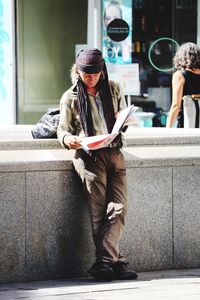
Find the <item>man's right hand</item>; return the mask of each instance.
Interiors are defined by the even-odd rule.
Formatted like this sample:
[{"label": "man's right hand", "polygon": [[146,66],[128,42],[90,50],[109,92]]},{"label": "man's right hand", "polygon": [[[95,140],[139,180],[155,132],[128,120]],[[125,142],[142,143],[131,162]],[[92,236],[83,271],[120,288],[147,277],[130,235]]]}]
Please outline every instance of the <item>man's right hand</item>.
[{"label": "man's right hand", "polygon": [[81,143],[80,145],[81,139],[77,136],[73,136],[73,135],[71,136],[65,136],[64,139],[64,144],[70,148],[68,149],[77,149],[81,148]]}]

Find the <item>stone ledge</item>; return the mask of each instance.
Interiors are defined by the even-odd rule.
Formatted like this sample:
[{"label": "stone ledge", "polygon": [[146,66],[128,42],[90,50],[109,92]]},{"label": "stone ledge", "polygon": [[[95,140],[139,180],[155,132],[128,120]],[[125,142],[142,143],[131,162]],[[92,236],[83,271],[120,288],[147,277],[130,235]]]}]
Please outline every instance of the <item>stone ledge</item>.
[{"label": "stone ledge", "polygon": [[[72,150],[69,151],[65,149],[37,149],[31,150],[18,150],[0,151],[0,168],[2,172],[9,172],[34,171],[38,170],[42,171],[51,170],[66,170],[72,169],[72,162],[74,151]],[[178,145],[174,146],[151,146],[123,147],[123,153],[125,157],[127,168],[135,167],[158,166],[176,166],[180,165],[185,166],[200,165],[200,146],[196,145],[185,145],[183,146]]]},{"label": "stone ledge", "polygon": [[167,128],[136,128],[129,126],[129,127],[126,132],[125,137],[125,145],[128,146],[152,145],[173,145],[200,144],[200,131],[199,129],[195,129]]},{"label": "stone ledge", "polygon": [[0,128],[0,140],[8,140],[25,139],[33,139],[31,132],[31,128],[32,129],[34,125],[4,125],[6,126],[1,125]]},{"label": "stone ledge", "polygon": [[68,151],[64,149],[58,149],[54,150],[50,149],[43,149],[41,150],[36,149],[32,150],[20,150],[0,151],[0,170],[3,172],[15,172],[34,171],[38,170],[42,171],[53,170],[53,171],[60,170],[72,169],[72,160],[74,151]]},{"label": "stone ledge", "polygon": [[[200,145],[200,129],[181,129],[173,128],[169,129],[163,128],[138,128],[129,126],[124,136],[124,145],[127,146],[162,145]],[[31,125],[15,125],[8,127],[0,127],[0,150],[12,150],[35,149],[61,149],[62,147],[57,139],[33,139],[30,131],[32,127]]]},{"label": "stone ledge", "polygon": [[32,140],[26,139],[22,140],[18,139],[19,140],[0,140],[0,150],[19,150],[38,149],[62,149],[62,147],[57,139],[30,139]]},{"label": "stone ledge", "polygon": [[[0,282],[40,280],[86,276],[86,271],[94,260],[94,250],[91,235],[88,212],[79,178],[72,170],[72,159],[74,151],[61,148],[52,149],[38,148],[40,149],[0,150],[0,176],[1,182],[0,199],[0,231],[2,232],[0,246]],[[160,270],[175,268],[190,268],[199,266],[200,241],[199,236],[199,223],[200,205],[199,201],[200,189],[199,181],[200,167],[200,144],[186,145],[182,144],[172,145],[139,145],[124,147],[123,152],[125,157],[127,169],[129,212],[127,216],[125,231],[122,239],[121,250],[133,268],[137,271]]]},{"label": "stone ledge", "polygon": [[196,145],[176,145],[172,146],[150,146],[126,147],[124,148],[125,158],[127,162],[127,167],[146,166],[165,166],[188,165],[194,165],[192,164],[199,165],[200,163],[200,146]]}]

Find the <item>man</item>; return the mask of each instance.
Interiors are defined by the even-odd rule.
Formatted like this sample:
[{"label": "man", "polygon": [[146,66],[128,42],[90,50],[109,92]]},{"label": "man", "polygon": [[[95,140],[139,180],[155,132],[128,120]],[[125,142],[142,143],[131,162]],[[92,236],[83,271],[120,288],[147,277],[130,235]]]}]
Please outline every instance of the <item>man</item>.
[{"label": "man", "polygon": [[93,237],[96,249],[96,261],[87,272],[98,280],[109,281],[115,279],[137,279],[137,274],[128,268],[125,258],[119,253],[119,243],[123,232],[125,216],[127,209],[127,193],[126,174],[124,158],[120,150],[122,145],[121,138],[116,138],[109,147],[93,151],[86,153],[81,147],[80,141],[83,136],[91,136],[109,133],[111,132],[117,116],[118,112],[126,106],[124,97],[117,83],[109,80],[104,60],[101,51],[92,48],[80,51],[71,72],[73,86],[65,92],[61,99],[60,106],[60,121],[57,134],[60,141],[64,148],[76,150],[73,162],[76,171],[81,178],[88,203],[91,219]]}]

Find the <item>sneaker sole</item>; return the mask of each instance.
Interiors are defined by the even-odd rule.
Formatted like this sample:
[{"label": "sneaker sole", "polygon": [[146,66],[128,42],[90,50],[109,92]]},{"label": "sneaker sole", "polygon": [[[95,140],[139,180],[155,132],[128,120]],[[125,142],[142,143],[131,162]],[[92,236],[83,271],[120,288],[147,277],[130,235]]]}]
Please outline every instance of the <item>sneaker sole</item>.
[{"label": "sneaker sole", "polygon": [[100,271],[97,273],[98,272],[91,270],[86,271],[98,281],[112,281],[114,278],[114,274],[113,270],[110,270]]},{"label": "sneaker sole", "polygon": [[138,274],[133,274],[129,275],[125,275],[119,276],[115,275],[115,279],[118,280],[136,280],[138,276],[136,275]]}]

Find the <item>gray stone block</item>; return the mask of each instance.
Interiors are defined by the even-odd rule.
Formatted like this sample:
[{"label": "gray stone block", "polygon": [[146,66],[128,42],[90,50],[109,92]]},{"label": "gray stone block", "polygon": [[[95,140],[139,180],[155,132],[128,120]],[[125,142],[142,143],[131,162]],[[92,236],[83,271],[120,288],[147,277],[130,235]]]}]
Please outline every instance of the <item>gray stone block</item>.
[{"label": "gray stone block", "polygon": [[83,196],[83,192],[81,188],[80,182],[73,172],[54,171],[50,172],[31,172],[27,174],[27,184],[26,188],[27,200],[27,215],[26,220],[27,224],[26,235],[26,258],[27,280],[39,280],[81,276],[85,275],[86,270],[92,262],[93,257],[91,235],[87,206]]},{"label": "gray stone block", "polygon": [[[44,148],[40,150],[40,144],[37,144],[36,150],[27,150],[1,150],[0,163],[0,282],[65,278],[78,277],[87,275],[86,271],[93,262],[94,258],[94,247],[92,239],[88,209],[84,197],[80,182],[72,169],[72,161],[73,151],[67,151],[63,149],[51,149],[51,142],[47,148],[46,142]],[[125,231],[121,243],[121,252],[137,271],[162,270],[160,269],[199,267],[200,239],[199,221],[200,207],[199,201],[200,197],[199,177],[200,173],[200,145],[184,145],[184,147],[171,145],[166,146],[156,145],[156,140],[154,145],[129,147],[124,148],[127,170],[129,209],[126,221]]]},{"label": "gray stone block", "polygon": [[25,269],[25,173],[0,173],[0,212],[1,216],[0,221],[0,282],[13,281],[18,281],[22,280],[24,275]]},{"label": "gray stone block", "polygon": [[168,167],[158,168],[127,168],[129,208],[122,243],[122,251],[128,259],[130,263],[135,269],[140,271],[168,269],[172,266],[172,192],[172,168]]},{"label": "gray stone block", "polygon": [[176,268],[193,267],[200,267],[200,224],[199,222],[200,218],[200,166],[187,167],[182,166],[180,167],[173,167],[173,204],[174,226],[174,264]]}]

